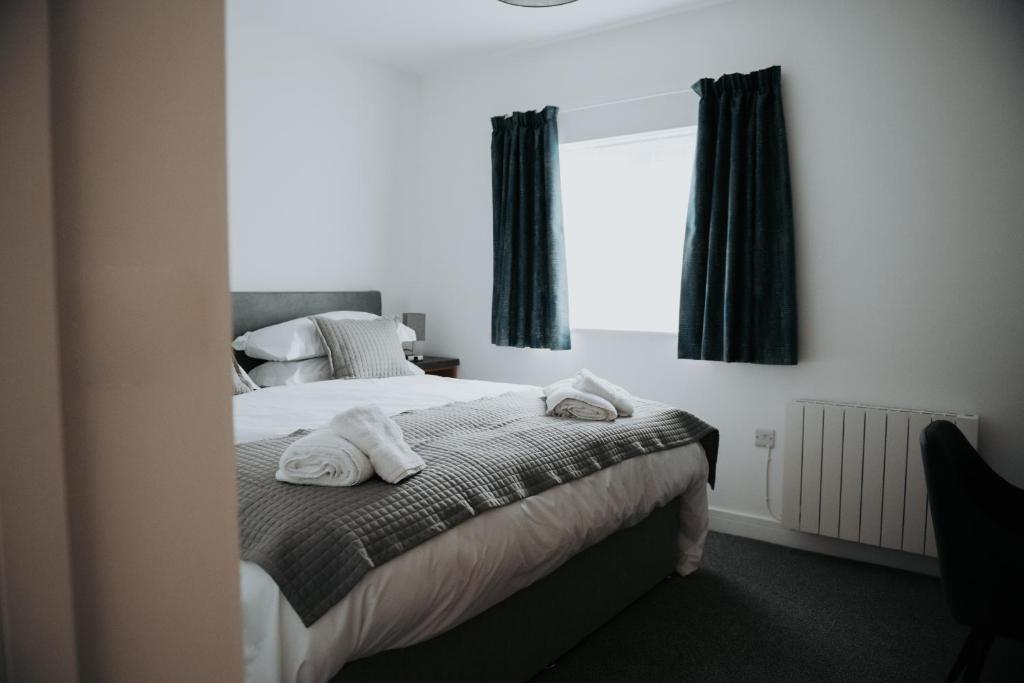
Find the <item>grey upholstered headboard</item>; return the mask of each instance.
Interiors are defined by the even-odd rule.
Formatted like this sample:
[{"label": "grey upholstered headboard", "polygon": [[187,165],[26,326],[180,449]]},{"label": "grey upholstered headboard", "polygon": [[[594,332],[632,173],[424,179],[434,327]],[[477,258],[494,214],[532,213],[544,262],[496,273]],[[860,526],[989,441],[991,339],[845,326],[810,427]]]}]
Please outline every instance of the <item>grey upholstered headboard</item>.
[{"label": "grey upholstered headboard", "polygon": [[[351,292],[232,292],[233,337],[274,324],[305,316],[337,310],[363,311],[381,315],[382,309],[380,291],[355,291]],[[239,353],[239,361],[248,369],[256,362],[251,359],[243,359]]]}]

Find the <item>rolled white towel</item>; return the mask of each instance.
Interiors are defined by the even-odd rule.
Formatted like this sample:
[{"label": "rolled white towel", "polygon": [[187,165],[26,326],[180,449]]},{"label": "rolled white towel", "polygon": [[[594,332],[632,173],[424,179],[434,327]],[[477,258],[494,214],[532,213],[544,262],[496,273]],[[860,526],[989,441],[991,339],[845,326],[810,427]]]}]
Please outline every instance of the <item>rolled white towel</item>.
[{"label": "rolled white towel", "polygon": [[296,440],[286,448],[280,459],[275,478],[279,481],[294,484],[333,486],[355,486],[373,477],[374,469],[367,455],[349,441],[324,428],[315,431]]},{"label": "rolled white towel", "polygon": [[365,404],[340,413],[331,420],[329,427],[333,433],[349,440],[367,455],[377,474],[384,480],[390,483],[398,483],[406,478],[423,470],[425,466],[423,459],[411,449],[405,441],[400,427],[377,406],[372,404]]},{"label": "rolled white towel", "polygon": [[599,396],[612,404],[616,409],[618,416],[627,417],[632,416],[634,412],[633,398],[630,393],[621,387],[595,375],[590,370],[583,368],[577,374],[573,382],[573,386],[581,391]]},{"label": "rolled white towel", "polygon": [[545,389],[546,398],[547,414],[560,417],[571,417],[584,420],[603,421],[613,421],[618,416],[615,407],[609,402],[599,396],[578,390],[569,383],[556,383]]}]

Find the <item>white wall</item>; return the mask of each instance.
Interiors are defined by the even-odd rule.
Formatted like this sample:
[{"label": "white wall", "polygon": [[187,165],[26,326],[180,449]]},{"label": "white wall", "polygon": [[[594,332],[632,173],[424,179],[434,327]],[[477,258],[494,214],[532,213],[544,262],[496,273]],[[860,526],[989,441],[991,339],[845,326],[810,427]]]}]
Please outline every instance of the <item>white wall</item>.
[{"label": "white wall", "polygon": [[[978,412],[982,417],[981,446],[990,463],[1018,484],[1024,484],[1024,267],[1024,226],[1021,182],[1024,178],[1023,13],[1013,2],[891,2],[823,3],[813,0],[748,0],[727,3],[597,35],[465,63],[464,67],[429,76],[423,81],[417,152],[411,157],[399,229],[408,248],[389,297],[401,308],[426,311],[429,323],[428,350],[460,355],[463,376],[543,384],[585,365],[631,387],[636,393],[684,407],[722,429],[719,483],[711,504],[763,524],[765,451],[752,447],[754,427],[774,427],[782,444],[785,402],[798,397],[854,400],[888,405]],[[669,335],[575,332],[572,352],[550,352],[490,346],[491,229],[489,116],[549,104],[571,107],[685,87],[700,77],[759,69],[775,64],[783,67],[796,215],[801,353],[798,367],[778,367],[676,360],[675,338]],[[781,458],[773,464],[773,498],[781,500]],[[682,106],[696,108],[696,98],[672,98]],[[565,113],[562,129],[583,126]]]},{"label": "white wall", "polygon": [[266,25],[253,18],[245,0],[230,0],[227,4],[227,75],[230,263],[232,290],[325,290],[381,288],[385,273],[389,231],[395,220],[398,171],[406,143],[401,136],[412,129],[404,124],[417,88],[414,80],[404,74],[348,54],[341,47],[321,38]]}]

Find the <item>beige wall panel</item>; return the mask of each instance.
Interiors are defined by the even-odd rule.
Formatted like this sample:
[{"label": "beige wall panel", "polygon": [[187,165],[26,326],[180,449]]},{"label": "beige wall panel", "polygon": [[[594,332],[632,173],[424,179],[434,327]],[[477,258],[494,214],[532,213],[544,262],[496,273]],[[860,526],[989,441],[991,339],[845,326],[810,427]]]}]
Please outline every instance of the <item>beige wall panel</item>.
[{"label": "beige wall panel", "polygon": [[52,4],[56,193],[66,449],[80,667],[83,679],[110,681],[236,681],[242,678],[236,507],[227,356],[230,330],[227,271],[223,3],[216,0],[165,2],[126,0],[76,0]]},{"label": "beige wall panel", "polygon": [[49,104],[49,66],[46,3],[27,0],[0,1],[0,137],[0,227],[0,374],[4,384],[0,423],[0,519],[3,530],[0,551],[0,604],[5,622],[0,627],[8,645],[0,660],[0,681],[5,669],[12,681],[76,681],[74,625],[61,426],[57,300],[55,271]]}]

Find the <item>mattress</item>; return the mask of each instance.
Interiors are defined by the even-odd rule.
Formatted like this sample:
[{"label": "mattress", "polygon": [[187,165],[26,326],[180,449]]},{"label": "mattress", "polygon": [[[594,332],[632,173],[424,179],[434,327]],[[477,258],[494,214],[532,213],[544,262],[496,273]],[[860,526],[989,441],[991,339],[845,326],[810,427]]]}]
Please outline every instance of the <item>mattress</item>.
[{"label": "mattress", "polygon": [[[707,525],[707,461],[698,443],[633,459],[506,506],[479,515],[370,571],[341,601],[307,629],[273,581],[260,567],[243,561],[241,571],[246,675],[248,681],[326,681],[349,661],[381,651],[410,645],[433,637],[465,621],[554,570],[572,556],[619,529],[637,523],[657,507],[681,495],[678,572],[685,574],[695,569],[702,552]],[[272,388],[234,397],[236,443],[277,436],[325,424],[336,412],[361,403],[374,402],[391,414],[529,389],[529,386],[442,378],[428,375],[369,380],[341,380]]]}]

